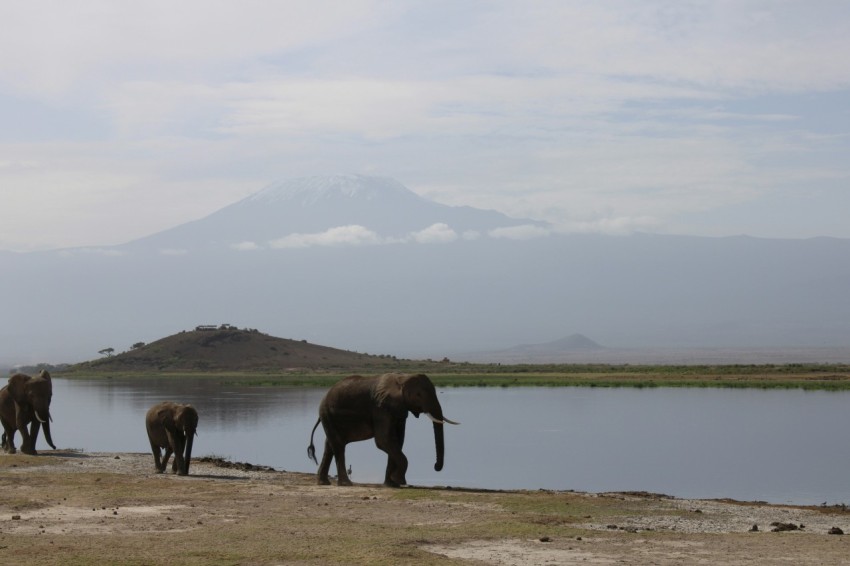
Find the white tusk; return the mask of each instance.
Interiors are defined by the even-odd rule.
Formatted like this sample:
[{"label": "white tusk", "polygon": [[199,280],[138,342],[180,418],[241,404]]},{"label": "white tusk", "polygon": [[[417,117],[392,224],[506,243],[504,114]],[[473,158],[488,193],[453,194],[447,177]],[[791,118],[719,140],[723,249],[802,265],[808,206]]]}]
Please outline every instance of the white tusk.
[{"label": "white tusk", "polygon": [[444,417],[444,419],[443,420],[439,420],[435,418],[429,413],[424,413],[431,421],[437,424],[448,424],[459,425],[460,423],[448,419]]},{"label": "white tusk", "polygon": [[45,420],[41,418],[37,411],[34,411],[36,417],[39,422],[43,423],[47,422]]}]

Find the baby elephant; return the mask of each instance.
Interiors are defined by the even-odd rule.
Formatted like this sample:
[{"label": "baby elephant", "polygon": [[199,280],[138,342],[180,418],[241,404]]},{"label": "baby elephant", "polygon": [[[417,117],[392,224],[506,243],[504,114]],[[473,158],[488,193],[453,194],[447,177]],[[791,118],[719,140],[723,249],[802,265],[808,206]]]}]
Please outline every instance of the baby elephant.
[{"label": "baby elephant", "polygon": [[[170,456],[174,452],[174,459],[171,470],[181,475],[187,475],[189,471],[193,441],[198,423],[198,413],[192,405],[169,402],[162,402],[151,407],[146,414],[146,429],[153,454],[157,473],[164,473]],[[165,450],[163,458],[160,453],[161,448]]]}]

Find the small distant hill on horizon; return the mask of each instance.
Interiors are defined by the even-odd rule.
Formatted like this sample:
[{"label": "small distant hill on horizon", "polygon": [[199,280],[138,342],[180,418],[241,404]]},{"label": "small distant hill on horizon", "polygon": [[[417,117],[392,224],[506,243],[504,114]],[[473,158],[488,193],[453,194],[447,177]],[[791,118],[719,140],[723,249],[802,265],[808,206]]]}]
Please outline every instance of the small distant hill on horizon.
[{"label": "small distant hill on horizon", "polygon": [[67,369],[72,372],[89,371],[233,371],[304,369],[390,368],[398,364],[399,360],[393,356],[364,354],[310,343],[306,341],[274,337],[254,329],[241,329],[228,325],[216,326],[201,326],[166,337],[119,354],[73,365]]},{"label": "small distant hill on horizon", "polygon": [[520,345],[497,351],[500,353],[513,354],[551,354],[569,352],[603,350],[605,348],[593,340],[579,333],[576,333],[569,336],[550,342],[535,344],[526,344]]},{"label": "small distant hill on horizon", "polygon": [[482,363],[549,363],[561,361],[572,361],[573,356],[602,354],[610,350],[595,341],[580,333],[575,333],[563,338],[548,342],[532,344],[522,344],[502,349],[485,352],[474,352],[455,355],[455,357],[463,361]]}]

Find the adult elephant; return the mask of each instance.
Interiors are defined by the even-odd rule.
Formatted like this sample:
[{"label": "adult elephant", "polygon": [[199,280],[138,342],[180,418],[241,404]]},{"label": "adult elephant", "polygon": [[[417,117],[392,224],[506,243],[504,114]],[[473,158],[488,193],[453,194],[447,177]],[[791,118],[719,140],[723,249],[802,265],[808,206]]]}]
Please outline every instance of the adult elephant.
[{"label": "adult elephant", "polygon": [[422,374],[413,375],[396,373],[390,373],[375,377],[351,376],[342,380],[330,388],[320,403],[318,420],[311,433],[308,455],[317,464],[313,436],[318,425],[322,424],[326,437],[323,457],[318,470],[318,482],[321,486],[330,484],[328,476],[331,460],[336,459],[338,486],[352,485],[345,466],[345,447],[348,443],[374,438],[377,447],[388,455],[384,485],[394,487],[406,485],[407,458],[402,451],[405,435],[406,420],[409,412],[418,418],[420,414],[426,414],[433,422],[436,451],[435,470],[439,471],[443,468],[444,452],[443,423],[458,424],[444,417],[434,386],[428,377]]},{"label": "adult elephant", "polygon": [[[173,452],[174,456],[172,471],[180,475],[188,475],[194,438],[197,433],[197,427],[199,419],[197,411],[192,405],[169,402],[161,402],[151,407],[146,414],[146,429],[154,459],[157,473],[163,473],[167,466],[168,460]],[[161,449],[164,449],[164,457],[161,458]]]},{"label": "adult elephant", "polygon": [[[14,414],[14,426],[10,429],[4,424],[8,443],[14,448],[13,437],[16,428],[21,434],[21,451],[27,454],[37,454],[36,443],[39,431],[43,424],[45,438],[51,448],[56,449],[51,437],[50,424],[52,418],[49,411],[52,395],[52,382],[49,373],[42,369],[39,374],[34,377],[21,373],[17,373],[11,376],[6,387],[15,409]],[[8,400],[5,400],[5,412],[7,416],[11,417]],[[30,430],[26,431],[29,424]]]},{"label": "adult elephant", "polygon": [[0,423],[3,427],[2,442],[2,447],[5,452],[12,454],[16,453],[14,441],[14,436],[16,432],[16,411],[15,404],[8,389],[8,385],[4,385],[0,390]]}]

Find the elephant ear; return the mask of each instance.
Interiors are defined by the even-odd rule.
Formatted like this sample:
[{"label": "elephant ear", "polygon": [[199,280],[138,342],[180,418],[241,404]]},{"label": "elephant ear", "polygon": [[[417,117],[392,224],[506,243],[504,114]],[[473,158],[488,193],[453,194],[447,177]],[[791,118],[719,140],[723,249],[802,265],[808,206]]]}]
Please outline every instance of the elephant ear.
[{"label": "elephant ear", "polygon": [[403,402],[403,387],[404,375],[391,373],[380,376],[377,380],[374,390],[374,397],[377,407],[385,409],[395,413],[406,413],[407,411]]},{"label": "elephant ear", "polygon": [[173,428],[174,424],[174,417],[172,409],[171,411],[168,406],[164,406],[159,408],[156,414],[158,422],[163,426],[167,428]]},{"label": "elephant ear", "polygon": [[26,403],[27,389],[27,384],[31,378],[27,375],[18,373],[11,376],[8,381],[8,390],[13,398],[19,405]]}]

